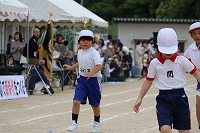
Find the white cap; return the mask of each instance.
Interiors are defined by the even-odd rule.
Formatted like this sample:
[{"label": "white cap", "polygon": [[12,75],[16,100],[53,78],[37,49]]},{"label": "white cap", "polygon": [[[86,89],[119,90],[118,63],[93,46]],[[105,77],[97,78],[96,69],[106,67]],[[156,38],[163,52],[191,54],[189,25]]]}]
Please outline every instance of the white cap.
[{"label": "white cap", "polygon": [[94,35],[92,31],[88,30],[82,30],[79,34],[78,40],[81,38],[79,37],[85,36],[89,36],[93,38],[94,38]]},{"label": "white cap", "polygon": [[165,28],[161,29],[158,33],[157,40],[158,49],[161,53],[170,54],[176,53],[178,50],[178,41],[176,32],[171,28]]},{"label": "white cap", "polygon": [[59,52],[55,50],[53,52],[53,59],[56,59],[60,57],[60,52]]},{"label": "white cap", "polygon": [[197,29],[200,29],[200,22],[196,22],[192,24],[189,28],[189,32],[191,35],[191,32]]}]

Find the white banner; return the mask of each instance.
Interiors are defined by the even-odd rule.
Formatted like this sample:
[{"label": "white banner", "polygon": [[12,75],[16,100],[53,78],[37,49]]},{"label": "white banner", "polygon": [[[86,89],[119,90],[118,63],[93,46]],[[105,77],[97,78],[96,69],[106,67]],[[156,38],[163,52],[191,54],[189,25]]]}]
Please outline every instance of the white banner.
[{"label": "white banner", "polygon": [[22,75],[7,75],[9,76],[5,75],[6,76],[2,75],[1,77],[0,75],[0,100],[9,99],[20,98],[24,97],[28,97],[28,96],[25,86],[24,76]]}]

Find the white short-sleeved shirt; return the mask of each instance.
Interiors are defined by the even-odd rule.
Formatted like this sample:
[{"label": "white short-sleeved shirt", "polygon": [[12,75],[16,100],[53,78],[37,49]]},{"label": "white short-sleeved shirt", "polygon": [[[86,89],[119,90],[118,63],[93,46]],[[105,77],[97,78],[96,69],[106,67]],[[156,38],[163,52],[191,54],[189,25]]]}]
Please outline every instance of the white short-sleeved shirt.
[{"label": "white short-sleeved shirt", "polygon": [[[91,47],[92,48],[90,48],[86,50],[79,50],[78,53],[78,57],[79,73],[80,75],[84,76],[83,73],[86,72],[90,72],[92,68],[93,69],[96,65],[101,64],[102,66],[102,61],[100,57],[100,55],[98,51]],[[101,72],[100,70],[99,72],[92,76],[93,77],[102,77]]]},{"label": "white short-sleeved shirt", "polygon": [[186,72],[188,72],[191,74],[193,74],[196,70],[196,66],[189,61],[186,57],[176,54],[175,54],[169,59],[165,59],[160,55],[159,55],[151,61],[149,66],[147,76],[147,80],[151,80],[152,81],[154,80],[155,87],[159,89],[160,90],[167,90],[179,88],[184,88],[184,87],[186,83]]},{"label": "white short-sleeved shirt", "polygon": [[199,51],[196,45],[196,43],[192,43],[187,49],[184,54],[184,56],[185,56],[192,61],[192,63],[196,65],[197,69],[199,69],[200,71],[200,49]]}]

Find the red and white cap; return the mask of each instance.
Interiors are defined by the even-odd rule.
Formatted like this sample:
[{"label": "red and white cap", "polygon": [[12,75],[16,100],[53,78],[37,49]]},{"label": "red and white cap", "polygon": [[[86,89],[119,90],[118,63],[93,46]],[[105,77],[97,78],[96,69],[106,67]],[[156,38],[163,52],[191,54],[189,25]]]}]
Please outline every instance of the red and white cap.
[{"label": "red and white cap", "polygon": [[92,31],[88,30],[82,30],[79,34],[78,40],[81,38],[79,37],[85,36],[89,36],[93,38],[94,38],[94,35]]},{"label": "red and white cap", "polygon": [[165,28],[161,29],[158,33],[157,40],[158,49],[161,53],[168,54],[172,54],[177,52],[178,50],[178,41],[176,32],[171,28]]},{"label": "red and white cap", "polygon": [[200,22],[196,22],[192,24],[189,28],[189,32],[191,35],[191,32],[197,29],[200,29]]}]

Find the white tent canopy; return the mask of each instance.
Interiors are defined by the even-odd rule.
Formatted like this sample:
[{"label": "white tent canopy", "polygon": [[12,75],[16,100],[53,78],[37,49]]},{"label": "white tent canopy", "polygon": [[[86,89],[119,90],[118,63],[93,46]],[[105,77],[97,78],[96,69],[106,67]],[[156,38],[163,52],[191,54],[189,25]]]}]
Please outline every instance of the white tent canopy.
[{"label": "white tent canopy", "polygon": [[0,20],[3,21],[6,19],[10,20],[8,21],[14,21],[12,20],[17,19],[18,21],[22,21],[23,19],[27,19],[23,16],[28,16],[28,12],[29,10],[27,6],[17,0],[0,0]]},{"label": "white tent canopy", "polygon": [[26,19],[28,15],[29,10],[27,6],[17,0],[0,0],[0,32],[1,30],[0,35],[0,53],[5,53],[6,45],[5,39],[6,41],[7,39],[7,35],[6,37],[7,32],[6,27],[6,22],[3,22],[6,20],[11,21],[18,20],[19,22],[23,20],[27,20]]},{"label": "white tent canopy", "polygon": [[78,22],[82,22],[85,20],[91,21],[93,25],[104,27],[106,27],[108,26],[108,22],[104,20],[84,7],[79,4],[73,0],[18,0],[29,7],[30,11],[29,19],[30,23],[34,22],[47,22],[49,19],[49,12],[53,12],[53,16],[51,18],[52,21],[57,23],[60,22],[64,23],[69,22],[74,23]]},{"label": "white tent canopy", "polygon": [[30,11],[29,20],[30,24],[35,21],[36,22],[47,22],[49,19],[49,12],[53,12],[53,16],[51,18],[52,21],[58,23],[66,23],[68,22],[73,23],[78,22],[82,22],[85,20],[91,21],[93,25],[104,27],[106,27],[108,26],[108,22],[104,20],[84,7],[79,4],[73,0],[18,0],[29,7]]},{"label": "white tent canopy", "polygon": [[73,0],[48,0],[65,11],[68,12],[74,16],[76,16],[76,20],[74,21],[79,21],[83,22],[85,20],[91,21],[92,23],[92,24],[103,27],[107,27],[108,26],[108,22],[107,22],[89,10],[84,7]]}]

